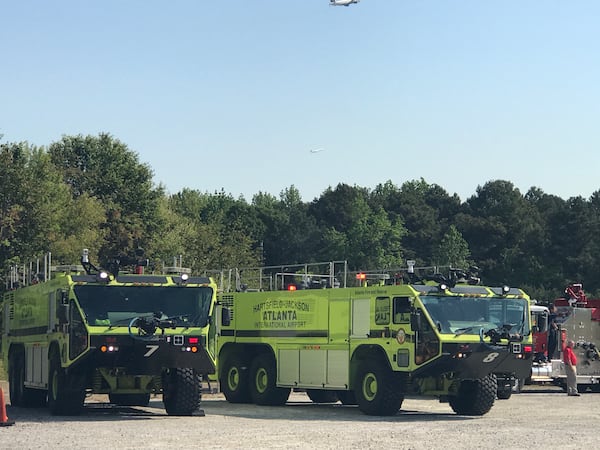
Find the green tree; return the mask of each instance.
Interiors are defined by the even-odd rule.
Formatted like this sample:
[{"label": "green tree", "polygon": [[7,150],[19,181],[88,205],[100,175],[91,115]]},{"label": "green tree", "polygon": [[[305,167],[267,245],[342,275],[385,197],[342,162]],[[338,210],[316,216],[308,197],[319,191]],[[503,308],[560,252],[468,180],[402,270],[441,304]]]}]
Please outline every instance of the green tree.
[{"label": "green tree", "polygon": [[65,238],[67,231],[64,227],[64,219],[69,216],[64,212],[72,205],[68,189],[62,182],[60,174],[51,163],[48,155],[43,148],[33,147],[26,143],[0,144],[0,263],[5,274],[9,264],[19,261],[25,263],[50,251],[57,252],[57,256],[61,257],[60,246],[55,245]]},{"label": "green tree", "polygon": [[499,283],[522,284],[527,281],[532,264],[535,264],[535,253],[529,250],[540,247],[543,236],[537,212],[524,198],[518,189],[510,182],[502,180],[487,182],[483,187],[478,187],[477,194],[468,199],[463,212],[456,217],[455,224],[469,244],[473,258],[482,269],[488,283]]},{"label": "green tree", "polygon": [[[216,270],[226,268],[254,266],[258,265],[258,246],[253,236],[260,227],[256,214],[242,198],[237,200],[222,192],[212,195],[186,189],[171,197],[165,210],[170,216],[166,236],[161,237],[162,247],[160,254],[164,256],[170,251],[181,255],[195,271]],[[179,237],[173,236],[174,232]]]},{"label": "green tree", "polygon": [[600,282],[598,272],[598,265],[599,261],[597,236],[600,231],[598,212],[598,200],[595,194],[590,202],[579,196],[568,199],[566,203],[568,209],[553,223],[552,232],[552,238],[560,250],[560,259],[563,265],[564,279],[562,289],[567,283],[581,282],[589,293],[600,288]]},{"label": "green tree", "polygon": [[258,214],[259,219],[264,227],[264,233],[258,238],[262,244],[263,257],[265,265],[294,264],[312,262],[317,262],[320,255],[317,250],[320,239],[320,233],[315,220],[309,213],[307,204],[303,203],[299,191],[292,185],[280,193],[279,199],[269,194],[261,193],[254,196],[252,203]]},{"label": "green tree", "polygon": [[386,211],[380,206],[371,207],[369,203],[369,191],[363,188],[352,187],[342,183],[334,189],[329,188],[317,199],[311,203],[309,210],[316,220],[322,231],[320,248],[323,255],[322,260],[338,260],[347,259],[352,268],[365,270],[369,269],[398,267],[402,265],[402,247],[401,243],[406,231],[400,219],[396,217],[390,219]]},{"label": "green tree", "polygon": [[[106,219],[104,206],[96,199],[91,197],[84,193],[76,198],[69,197],[61,207],[61,212],[58,218],[60,232],[52,236],[50,248],[54,259],[63,263],[72,264],[80,260],[83,248],[88,248],[89,256],[92,261],[98,261],[98,253],[103,244],[106,230],[104,224]],[[68,188],[64,186],[67,192]]]},{"label": "green tree", "polygon": [[546,298],[548,290],[554,290],[556,295],[566,284],[565,268],[564,266],[566,245],[571,237],[564,227],[564,218],[568,216],[568,206],[565,200],[557,196],[544,193],[541,189],[532,187],[525,195],[525,199],[535,211],[539,228],[539,234],[525,243],[527,253],[531,256],[531,260],[525,284],[529,287],[528,292],[532,292],[540,299]]},{"label": "green tree", "polygon": [[50,144],[49,151],[52,161],[61,172],[65,183],[70,187],[73,198],[86,194],[90,197],[99,199],[106,211],[104,242],[99,251],[100,257],[104,262],[117,256],[135,257],[138,248],[145,248],[151,245],[152,237],[160,228],[159,202],[163,192],[162,187],[154,187],[152,180],[152,171],[147,164],[140,163],[137,155],[124,144],[107,133],[102,133],[98,136],[63,136],[61,141]]},{"label": "green tree", "polygon": [[19,233],[25,206],[22,201],[25,197],[28,175],[27,166],[29,161],[30,151],[26,143],[18,144],[0,144],[0,257],[2,261],[6,261],[20,252],[25,244],[18,240]]},{"label": "green tree", "polygon": [[470,252],[468,244],[465,240],[462,235],[454,225],[450,225],[449,229],[444,235],[438,247],[434,250],[433,259],[434,265],[448,265],[457,268],[467,268],[470,264],[469,260]]},{"label": "green tree", "polygon": [[10,253],[31,256],[40,251],[48,250],[48,241],[50,237],[58,232],[58,218],[66,202],[65,190],[60,180],[59,174],[55,171],[43,149],[30,146],[26,143],[2,145],[1,151],[3,176],[1,190],[2,194],[2,243],[5,248],[11,247]]},{"label": "green tree", "polygon": [[421,264],[429,264],[442,236],[443,230],[447,229],[456,214],[460,211],[461,203],[457,195],[450,196],[444,189],[437,185],[428,183],[423,178],[419,180],[407,181],[399,188],[390,181],[376,187],[371,195],[371,205],[380,206],[388,213],[390,220],[400,220],[406,228],[406,235],[402,242],[405,257],[417,261]]}]

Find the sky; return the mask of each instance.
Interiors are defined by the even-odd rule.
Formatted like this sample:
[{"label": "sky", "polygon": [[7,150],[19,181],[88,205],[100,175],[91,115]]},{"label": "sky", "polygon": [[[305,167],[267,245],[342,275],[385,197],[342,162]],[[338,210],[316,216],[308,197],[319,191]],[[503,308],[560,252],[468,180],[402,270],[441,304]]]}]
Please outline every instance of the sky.
[{"label": "sky", "polygon": [[259,192],[278,195],[293,185],[307,203],[341,183],[373,189],[389,180],[399,187],[406,181],[422,179],[466,200],[487,182],[500,179],[512,182],[524,195],[532,186],[559,197],[588,196],[600,189],[600,2],[596,0],[489,0],[363,0],[349,7],[331,7],[328,0],[101,0],[0,0],[0,134],[2,143],[26,141],[35,146],[47,146],[67,135],[110,133],[153,169],[155,183],[173,195],[185,188],[211,193],[222,191],[249,201]]}]

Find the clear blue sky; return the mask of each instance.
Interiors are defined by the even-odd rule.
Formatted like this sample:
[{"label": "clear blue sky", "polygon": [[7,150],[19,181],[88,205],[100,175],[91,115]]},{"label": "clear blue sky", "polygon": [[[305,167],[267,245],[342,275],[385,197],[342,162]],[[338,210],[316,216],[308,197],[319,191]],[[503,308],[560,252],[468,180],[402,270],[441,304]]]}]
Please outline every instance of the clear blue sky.
[{"label": "clear blue sky", "polygon": [[0,131],[4,142],[27,141],[35,145],[48,145],[65,135],[109,133],[129,146],[154,171],[156,184],[162,183],[170,194],[187,187],[205,192],[223,191],[250,200],[259,190],[276,195],[293,184],[307,202],[341,182],[371,188],[390,179],[395,184],[422,178],[466,199],[475,193],[477,186],[496,179],[510,180],[524,193],[532,186],[565,198],[580,195],[587,198],[600,187],[600,1],[518,0],[364,0],[349,7],[330,7],[327,0],[192,0],[1,1],[0,12]]}]

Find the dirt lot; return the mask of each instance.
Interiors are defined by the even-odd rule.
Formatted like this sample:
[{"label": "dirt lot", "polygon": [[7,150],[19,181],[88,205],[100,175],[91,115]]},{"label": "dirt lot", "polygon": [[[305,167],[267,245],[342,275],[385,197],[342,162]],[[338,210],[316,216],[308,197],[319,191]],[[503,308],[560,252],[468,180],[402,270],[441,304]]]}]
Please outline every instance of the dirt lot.
[{"label": "dirt lot", "polygon": [[[7,407],[8,417],[16,423],[12,426],[0,428],[0,449],[137,448],[253,448],[420,449],[512,449],[553,448],[570,449],[595,448],[598,441],[598,424],[600,420],[600,394],[585,394],[580,397],[569,397],[553,387],[530,388],[508,400],[497,401],[489,413],[481,417],[468,417],[455,415],[448,405],[433,399],[407,398],[397,416],[384,418],[364,416],[356,407],[337,405],[315,405],[302,393],[293,393],[285,407],[266,407],[228,404],[220,394],[205,395],[203,401],[204,417],[172,417],[165,415],[160,398],[153,398],[148,408],[112,407],[104,403],[105,397],[97,396],[87,401],[83,414],[77,417],[53,417],[44,409],[28,409]],[[8,391],[4,382],[5,397]]]}]

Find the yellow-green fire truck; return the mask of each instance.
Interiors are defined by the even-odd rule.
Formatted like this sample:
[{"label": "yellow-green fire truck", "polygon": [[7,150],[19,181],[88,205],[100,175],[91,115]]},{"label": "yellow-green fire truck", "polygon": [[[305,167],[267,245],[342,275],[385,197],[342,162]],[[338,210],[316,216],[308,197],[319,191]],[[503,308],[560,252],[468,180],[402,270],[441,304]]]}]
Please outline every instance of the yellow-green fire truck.
[{"label": "yellow-green fire truck", "polygon": [[215,302],[217,286],[211,278],[191,276],[184,271],[165,275],[147,274],[139,267],[132,273],[119,273],[118,265],[111,263],[112,271],[100,270],[90,263],[85,250],[80,266],[60,266],[50,270],[50,255],[44,258],[44,263],[15,268],[11,271],[9,289],[2,298],[1,349],[4,365],[8,373],[11,405],[25,407],[47,405],[54,415],[71,415],[80,412],[87,394],[108,394],[111,402],[118,405],[148,405],[151,394],[161,393],[166,411],[171,415],[193,415],[200,406],[202,377],[216,372],[214,348],[210,348],[209,325]]},{"label": "yellow-green fire truck", "polygon": [[[305,390],[312,402],[355,404],[368,415],[393,415],[399,410],[406,395],[434,396],[445,402],[458,414],[479,416],[488,413],[497,397],[508,398],[515,380],[528,375],[531,367],[532,345],[528,296],[522,290],[505,286],[489,287],[477,284],[479,279],[471,273],[453,270],[442,276],[438,271],[420,276],[413,263],[400,273],[360,273],[351,278],[346,262],[330,262],[319,273],[312,265],[260,268],[233,272],[228,278],[235,281],[219,295],[218,342],[218,376],[220,388],[229,402],[280,405],[286,403],[291,390]],[[244,275],[251,275],[253,282],[244,282]]]}]

